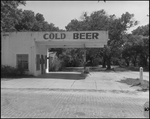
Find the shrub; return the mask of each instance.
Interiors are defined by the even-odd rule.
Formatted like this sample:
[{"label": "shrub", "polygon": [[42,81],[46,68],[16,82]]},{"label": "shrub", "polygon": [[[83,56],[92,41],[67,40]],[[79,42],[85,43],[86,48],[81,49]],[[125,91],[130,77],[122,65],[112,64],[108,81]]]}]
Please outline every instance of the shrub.
[{"label": "shrub", "polygon": [[74,67],[80,67],[84,65],[84,62],[82,60],[78,59],[77,58],[74,62]]},{"label": "shrub", "polygon": [[63,69],[64,67],[64,62],[58,58],[54,58],[56,59],[52,62],[51,63],[51,67],[50,65],[49,71],[59,71]]},{"label": "shrub", "polygon": [[16,68],[11,66],[6,65],[2,65],[1,68],[1,77],[12,77],[23,76],[27,75],[25,73],[25,69],[24,69],[20,67]]},{"label": "shrub", "polygon": [[5,77],[14,76],[16,75],[16,69],[14,67],[2,65],[1,68],[1,77]]},{"label": "shrub", "polygon": [[86,67],[84,71],[85,74],[88,74],[89,72],[89,67]]},{"label": "shrub", "polygon": [[125,67],[126,65],[126,63],[124,59],[120,59],[122,60],[119,60],[119,66],[121,67]]},{"label": "shrub", "polygon": [[98,66],[100,61],[100,59],[98,58],[96,58],[92,60],[92,66]]},{"label": "shrub", "polygon": [[25,69],[21,67],[17,67],[16,70],[17,76],[22,76],[26,75],[25,71],[27,71]]}]

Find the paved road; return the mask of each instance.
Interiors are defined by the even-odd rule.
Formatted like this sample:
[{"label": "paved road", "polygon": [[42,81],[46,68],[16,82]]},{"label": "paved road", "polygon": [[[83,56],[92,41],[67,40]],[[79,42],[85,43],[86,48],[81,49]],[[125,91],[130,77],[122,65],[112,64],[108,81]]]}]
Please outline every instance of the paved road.
[{"label": "paved road", "polygon": [[[71,73],[61,72],[62,73],[57,72],[39,76],[40,77],[32,78],[6,79],[1,79],[1,116],[10,118],[11,117],[17,118],[20,117],[26,118],[31,117],[35,118],[40,117],[50,118],[57,117],[65,118],[70,117],[75,118],[77,117],[92,118],[96,117],[101,118],[105,117],[109,118],[113,117],[119,118],[117,117],[130,118],[134,117],[143,118],[143,106],[145,102],[149,100],[149,92],[143,92],[137,91],[140,87],[132,87],[120,81],[127,78],[131,78],[135,79],[140,77],[138,72],[92,72],[86,77],[82,76],[78,73],[69,72]],[[149,74],[144,72],[143,76],[145,80],[149,80]]]},{"label": "paved road", "polygon": [[136,94],[130,94],[133,96],[121,95],[119,94],[121,93],[112,93],[96,92],[67,91],[62,91],[30,90],[6,89],[2,89],[1,92],[1,116],[11,118],[11,117],[16,118],[39,118],[37,117],[46,118],[56,118],[54,117],[61,118],[106,118],[104,117],[111,118],[143,118],[143,106],[145,102],[149,100],[149,98],[137,98]]}]

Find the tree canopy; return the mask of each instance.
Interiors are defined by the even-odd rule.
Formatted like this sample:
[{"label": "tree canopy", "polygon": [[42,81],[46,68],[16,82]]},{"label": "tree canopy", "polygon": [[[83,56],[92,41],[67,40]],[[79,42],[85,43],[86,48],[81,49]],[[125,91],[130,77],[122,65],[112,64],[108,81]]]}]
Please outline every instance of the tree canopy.
[{"label": "tree canopy", "polygon": [[132,32],[133,35],[138,35],[149,36],[149,24],[148,24],[144,26],[140,26],[134,30]]},{"label": "tree canopy", "polygon": [[18,24],[18,22],[21,18],[21,10],[17,8],[20,4],[23,5],[24,5],[27,3],[23,1],[1,1],[1,31],[13,31],[17,30],[15,28],[15,24]]},{"label": "tree canopy", "polygon": [[[118,55],[118,49],[120,49],[121,45],[124,43],[123,38],[124,35],[128,28],[135,26],[138,22],[135,20],[134,19],[134,14],[130,14],[129,12],[122,14],[120,18],[117,18],[114,14],[109,16],[103,8],[102,10],[96,11],[92,13],[89,15],[88,16],[86,12],[80,17],[83,19],[79,20],[75,19],[71,20],[71,22],[66,26],[66,30],[68,31],[72,31],[93,30],[108,30],[109,32],[109,39],[110,39],[107,45],[107,46],[104,47],[102,55],[103,57],[103,62],[107,62],[107,66],[109,70],[110,69],[111,59],[114,56]],[[94,53],[101,54],[98,52],[101,52],[98,48],[97,51]],[[90,50],[92,50],[91,48]]]},{"label": "tree canopy", "polygon": [[4,32],[21,31],[58,31],[59,29],[58,27],[54,27],[56,26],[52,23],[48,23],[47,20],[46,22],[43,15],[39,13],[35,14],[33,11],[29,10],[23,10],[18,8],[19,5],[26,5],[26,3],[27,2],[18,0],[19,1],[1,1],[1,31]]}]

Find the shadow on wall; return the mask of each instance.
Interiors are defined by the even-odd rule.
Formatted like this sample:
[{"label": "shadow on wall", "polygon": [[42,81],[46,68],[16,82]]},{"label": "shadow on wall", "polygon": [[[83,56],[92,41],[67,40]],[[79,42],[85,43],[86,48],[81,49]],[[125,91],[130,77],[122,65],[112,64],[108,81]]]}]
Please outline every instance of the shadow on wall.
[{"label": "shadow on wall", "polygon": [[59,72],[51,73],[53,72],[45,74],[38,76],[34,77],[37,78],[44,78],[48,79],[46,78],[51,79],[62,79],[75,80],[85,79],[87,76],[86,74],[76,73],[78,74],[72,73],[68,73],[64,72],[66,73],[62,72],[64,73]]},{"label": "shadow on wall", "polygon": [[142,88],[140,90],[138,89],[137,91],[148,91],[149,89],[149,81],[145,80],[143,80],[143,84],[141,84],[139,79],[137,77],[136,79],[132,78],[126,78],[126,79],[119,81],[116,82],[124,83],[128,85],[131,85],[131,87],[136,86],[138,86]]}]

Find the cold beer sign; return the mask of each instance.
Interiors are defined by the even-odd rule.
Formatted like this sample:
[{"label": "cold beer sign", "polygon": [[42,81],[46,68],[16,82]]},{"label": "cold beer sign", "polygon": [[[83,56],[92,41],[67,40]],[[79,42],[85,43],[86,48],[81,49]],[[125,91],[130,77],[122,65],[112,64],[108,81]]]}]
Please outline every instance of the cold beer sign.
[{"label": "cold beer sign", "polygon": [[52,40],[101,40],[108,39],[108,32],[106,31],[76,31],[72,32],[48,32],[43,34],[43,39],[47,41]]},{"label": "cold beer sign", "polygon": [[60,31],[61,32],[38,32],[38,35],[34,36],[34,41],[35,39],[36,44],[43,45],[44,45],[51,48],[85,48],[83,47],[92,48],[98,48],[102,47],[107,44],[108,40],[108,31],[68,31],[64,32]]}]

